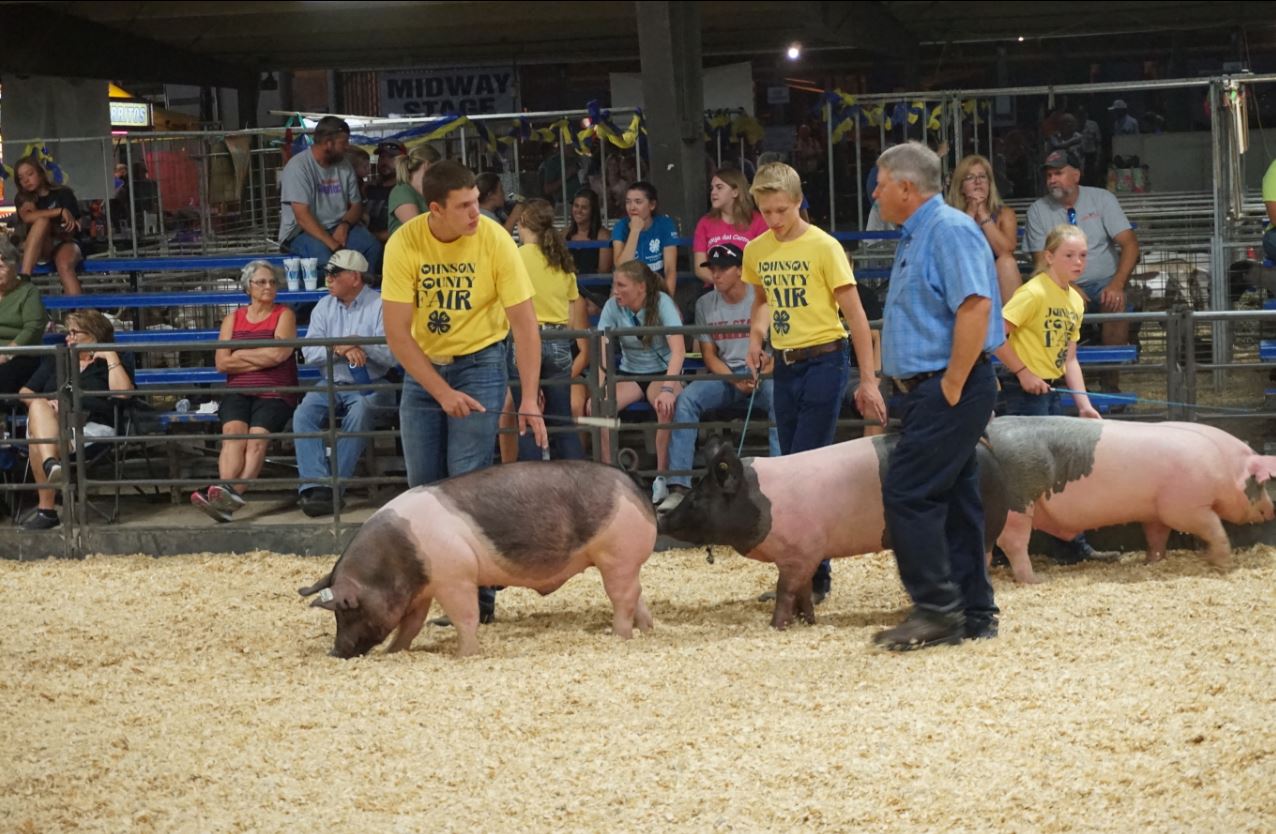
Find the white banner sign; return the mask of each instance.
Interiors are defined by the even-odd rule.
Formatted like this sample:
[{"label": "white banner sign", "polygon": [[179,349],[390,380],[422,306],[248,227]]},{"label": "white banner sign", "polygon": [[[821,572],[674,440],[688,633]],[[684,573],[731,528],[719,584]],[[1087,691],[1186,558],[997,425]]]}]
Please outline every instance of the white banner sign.
[{"label": "white banner sign", "polygon": [[448,113],[473,114],[518,112],[517,75],[513,67],[459,67],[455,68],[410,70],[380,73],[381,113],[385,116],[428,116]]}]

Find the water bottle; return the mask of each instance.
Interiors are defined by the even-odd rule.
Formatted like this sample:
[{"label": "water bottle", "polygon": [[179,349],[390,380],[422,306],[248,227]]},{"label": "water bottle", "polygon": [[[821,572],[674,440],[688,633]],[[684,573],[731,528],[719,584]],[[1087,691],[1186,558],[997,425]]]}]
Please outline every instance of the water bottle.
[{"label": "water bottle", "polygon": [[[350,363],[348,367],[354,383],[357,385],[366,385],[371,383],[370,375],[367,369],[366,365],[357,365]],[[372,393],[366,389],[360,392],[366,395]]]}]

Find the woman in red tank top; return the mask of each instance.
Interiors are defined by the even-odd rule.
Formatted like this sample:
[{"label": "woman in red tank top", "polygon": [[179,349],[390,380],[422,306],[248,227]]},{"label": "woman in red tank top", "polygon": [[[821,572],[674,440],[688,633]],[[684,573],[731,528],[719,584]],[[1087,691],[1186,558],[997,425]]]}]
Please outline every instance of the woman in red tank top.
[{"label": "woman in red tank top", "polygon": [[[296,318],[292,310],[275,302],[280,278],[277,268],[265,261],[253,261],[244,268],[240,278],[251,303],[227,315],[221,325],[219,340],[291,340],[296,338]],[[227,375],[227,385],[230,389],[297,387],[298,381],[294,346],[278,346],[216,350],[216,368]],[[297,402],[297,394],[280,392],[240,393],[232,390],[221,398],[219,410],[223,435],[265,434],[283,432]],[[222,444],[219,460],[219,477],[223,480],[254,479],[261,471],[268,443],[266,439],[225,439]],[[210,485],[206,491],[192,493],[191,502],[217,521],[229,521],[233,513],[246,504],[242,496],[248,485],[223,483]]]}]

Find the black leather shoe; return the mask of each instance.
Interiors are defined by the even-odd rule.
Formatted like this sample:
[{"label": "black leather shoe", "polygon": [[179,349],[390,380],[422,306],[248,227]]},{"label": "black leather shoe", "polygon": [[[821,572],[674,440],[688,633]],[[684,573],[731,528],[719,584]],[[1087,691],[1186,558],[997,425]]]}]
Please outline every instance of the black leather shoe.
[{"label": "black leather shoe", "polygon": [[950,645],[959,643],[965,638],[964,615],[960,613],[942,614],[924,609],[914,608],[900,625],[875,634],[873,644],[891,651],[909,651],[937,645]]},{"label": "black leather shoe", "polygon": [[313,487],[302,492],[299,497],[299,504],[303,513],[309,517],[319,517],[332,515],[334,506],[332,490],[324,487]]},{"label": "black leather shoe", "polygon": [[968,615],[964,627],[964,640],[984,640],[997,638],[999,631],[999,622],[997,617],[981,617]]}]

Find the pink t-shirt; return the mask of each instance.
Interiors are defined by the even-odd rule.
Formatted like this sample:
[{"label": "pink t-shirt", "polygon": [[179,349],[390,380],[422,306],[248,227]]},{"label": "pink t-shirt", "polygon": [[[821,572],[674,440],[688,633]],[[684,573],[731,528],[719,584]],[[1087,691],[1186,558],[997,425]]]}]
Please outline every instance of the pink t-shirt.
[{"label": "pink t-shirt", "polygon": [[765,233],[768,229],[765,221],[760,213],[755,212],[752,221],[746,230],[741,231],[730,223],[707,214],[699,220],[696,226],[693,238],[693,252],[707,253],[712,246],[727,243],[731,243],[743,250],[747,243]]}]

